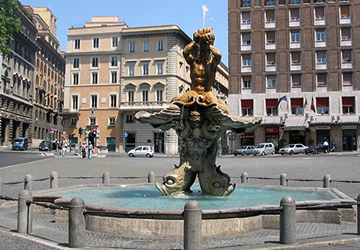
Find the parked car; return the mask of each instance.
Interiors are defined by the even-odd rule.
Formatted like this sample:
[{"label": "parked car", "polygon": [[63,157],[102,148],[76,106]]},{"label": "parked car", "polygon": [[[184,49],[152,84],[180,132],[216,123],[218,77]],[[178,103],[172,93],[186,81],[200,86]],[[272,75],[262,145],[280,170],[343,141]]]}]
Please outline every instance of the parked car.
[{"label": "parked car", "polygon": [[12,150],[27,150],[28,148],[28,138],[24,137],[18,137],[14,139],[12,145]]},{"label": "parked car", "polygon": [[140,156],[153,157],[154,152],[153,151],[152,147],[148,146],[139,146],[133,149],[128,152],[128,156],[133,157]]},{"label": "parked car", "polygon": [[310,146],[307,150],[306,149],[307,153],[317,154],[320,153],[320,152],[325,153],[325,149],[323,145],[321,144],[317,144],[315,145]]},{"label": "parked car", "polygon": [[262,155],[271,154],[275,154],[275,147],[273,143],[261,143],[254,149],[253,154],[255,157],[258,154]]},{"label": "parked car", "polygon": [[245,155],[253,154],[253,152],[255,148],[255,146],[251,145],[246,145],[244,146],[243,146],[239,149],[234,150],[233,155],[234,153],[234,156],[240,155],[244,156]]},{"label": "parked car", "polygon": [[288,154],[290,155],[294,154],[303,153],[303,154],[307,153],[307,151],[308,147],[303,145],[304,144],[297,143],[295,144],[290,144],[285,147],[280,149],[279,152],[281,155]]},{"label": "parked car", "polygon": [[52,147],[52,143],[49,141],[42,141],[39,146],[39,151],[50,151]]}]

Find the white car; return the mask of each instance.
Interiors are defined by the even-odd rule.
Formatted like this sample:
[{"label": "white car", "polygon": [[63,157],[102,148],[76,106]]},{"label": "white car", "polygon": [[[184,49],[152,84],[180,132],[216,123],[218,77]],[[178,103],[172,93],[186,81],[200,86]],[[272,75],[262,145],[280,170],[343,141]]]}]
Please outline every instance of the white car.
[{"label": "white car", "polygon": [[257,154],[262,155],[271,154],[275,154],[275,147],[273,143],[259,143],[257,147],[254,149],[253,154],[255,157]]},{"label": "white car", "polygon": [[280,149],[279,152],[281,155],[288,154],[290,155],[294,154],[303,153],[303,154],[307,153],[307,151],[308,147],[303,145],[304,144],[297,143],[295,144],[290,144],[285,147]]},{"label": "white car", "polygon": [[128,152],[128,156],[133,157],[140,156],[153,157],[154,152],[153,151],[152,147],[148,146],[139,146],[133,149]]}]

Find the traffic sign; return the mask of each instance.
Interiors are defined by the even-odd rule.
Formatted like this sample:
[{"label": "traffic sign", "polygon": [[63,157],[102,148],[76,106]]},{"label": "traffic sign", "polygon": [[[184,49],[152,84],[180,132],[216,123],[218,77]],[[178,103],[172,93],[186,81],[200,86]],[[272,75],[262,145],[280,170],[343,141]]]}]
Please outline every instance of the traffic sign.
[{"label": "traffic sign", "polygon": [[123,135],[125,136],[123,137],[128,137],[128,133],[125,132]]},{"label": "traffic sign", "polygon": [[50,130],[50,134],[54,134],[54,130]]}]

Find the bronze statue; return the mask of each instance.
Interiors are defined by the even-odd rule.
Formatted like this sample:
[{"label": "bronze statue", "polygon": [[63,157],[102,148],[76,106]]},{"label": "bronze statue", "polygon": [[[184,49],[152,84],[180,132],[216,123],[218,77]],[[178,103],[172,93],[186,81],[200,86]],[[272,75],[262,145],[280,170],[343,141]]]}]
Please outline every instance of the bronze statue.
[{"label": "bronze statue", "polygon": [[201,189],[203,195],[208,195],[223,196],[228,195],[234,190],[236,185],[230,183],[230,177],[221,171],[219,166],[215,164],[218,148],[217,144],[218,140],[224,132],[230,129],[237,133],[245,133],[246,130],[252,129],[259,124],[260,119],[256,118],[251,120],[242,120],[228,115],[227,108],[227,104],[221,99],[216,98],[212,93],[212,87],[215,82],[215,76],[217,67],[221,60],[221,53],[213,46],[215,38],[211,28],[199,29],[194,34],[194,40],[185,47],[183,53],[186,60],[190,67],[190,75],[192,83],[192,89],[184,94],[173,99],[169,108],[164,109],[158,113],[150,114],[144,111],[138,112],[134,117],[141,122],[150,123],[153,127],[162,129],[164,131],[171,129],[175,130],[180,139],[180,164],[171,172],[164,176],[163,183],[156,183],[156,187],[161,191],[163,195],[171,195],[186,194],[191,192],[191,187],[198,176]]}]

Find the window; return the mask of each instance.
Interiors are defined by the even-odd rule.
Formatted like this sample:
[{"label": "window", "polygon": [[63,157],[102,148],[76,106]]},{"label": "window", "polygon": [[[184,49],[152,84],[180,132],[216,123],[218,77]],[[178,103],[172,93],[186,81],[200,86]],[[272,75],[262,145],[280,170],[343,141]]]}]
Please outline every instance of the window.
[{"label": "window", "polygon": [[241,3],[241,7],[251,7],[251,0],[242,0]]},{"label": "window", "polygon": [[267,76],[267,88],[276,88],[277,80],[276,76]]},{"label": "window", "polygon": [[355,97],[342,97],[342,104],[343,114],[354,114],[355,112]]},{"label": "window", "polygon": [[329,114],[329,98],[327,97],[317,97],[316,100],[316,108],[317,114]]},{"label": "window", "polygon": [[266,33],[266,44],[275,44],[275,31],[269,31],[267,32]]},{"label": "window", "polygon": [[242,23],[245,24],[251,24],[251,16],[250,12],[243,12],[241,13],[242,19]]},{"label": "window", "polygon": [[163,51],[164,49],[164,41],[160,40],[157,42],[157,51]]},{"label": "window", "polygon": [[325,11],[324,7],[315,7],[314,10],[315,16],[315,20],[324,20],[325,18]]},{"label": "window", "polygon": [[274,0],[266,0],[265,3],[266,6],[274,6],[276,1]]},{"label": "window", "polygon": [[163,63],[159,63],[157,64],[156,65],[156,71],[157,75],[162,75],[163,73]]},{"label": "window", "polygon": [[303,98],[291,98],[291,110],[292,114],[297,115],[303,115]]},{"label": "window", "polygon": [[317,85],[320,86],[326,86],[327,84],[327,74],[325,73],[318,73],[317,76]]},{"label": "window", "polygon": [[342,41],[346,41],[351,40],[351,28],[349,27],[342,27],[341,30],[341,39]]},{"label": "window", "polygon": [[142,90],[141,94],[142,92],[142,101],[144,102],[148,102],[149,100],[149,90]]},{"label": "window", "polygon": [[118,37],[112,37],[112,47],[118,47]]},{"label": "window", "polygon": [[242,33],[242,45],[251,45],[251,33]]},{"label": "window", "polygon": [[72,109],[74,110],[78,110],[78,96],[77,95],[73,95],[72,98]]},{"label": "window", "polygon": [[131,53],[135,53],[135,42],[130,42],[129,45],[129,52]]},{"label": "window", "polygon": [[117,71],[112,71],[111,74],[111,83],[117,83]]},{"label": "window", "polygon": [[341,5],[340,8],[340,13],[341,19],[346,19],[350,18],[350,6],[348,5]]},{"label": "window", "polygon": [[135,101],[134,94],[134,90],[129,90],[127,94],[128,103],[129,102],[134,102]]},{"label": "window", "polygon": [[77,124],[77,119],[75,118],[71,118],[70,125],[72,126],[76,126]]},{"label": "window", "polygon": [[250,100],[241,100],[242,116],[253,116],[253,101],[252,99]]},{"label": "window", "polygon": [[291,52],[291,64],[296,65],[302,64],[301,63],[301,52]]},{"label": "window", "polygon": [[352,62],[352,51],[350,50],[342,50],[342,61],[343,63],[347,63]]},{"label": "window", "polygon": [[93,84],[98,84],[98,72],[91,72],[91,79],[92,77],[91,82]]},{"label": "window", "polygon": [[78,58],[74,58],[73,61],[73,68],[79,68],[79,63],[80,59]]},{"label": "window", "polygon": [[115,108],[117,107],[117,95],[115,94],[111,94],[109,99],[110,101],[110,107]]},{"label": "window", "polygon": [[267,53],[266,56],[266,64],[267,66],[271,66],[276,65],[276,53]]},{"label": "window", "polygon": [[300,0],[290,0],[290,4],[300,4]]},{"label": "window", "polygon": [[112,56],[111,59],[111,67],[118,67],[118,57],[116,56]]},{"label": "window", "polygon": [[108,126],[115,127],[116,119],[116,117],[108,117]]},{"label": "window", "polygon": [[144,41],[143,44],[143,52],[149,52],[149,41]]},{"label": "window", "polygon": [[265,15],[266,19],[266,23],[274,23],[275,21],[275,10],[266,10]]},{"label": "window", "polygon": [[319,29],[321,30],[316,30],[316,42],[324,42],[326,39],[326,34],[324,29]]},{"label": "window", "polygon": [[90,117],[89,120],[89,125],[96,125],[96,118],[94,117]]},{"label": "window", "polygon": [[142,75],[149,75],[149,64],[148,63],[144,63],[143,65],[142,63]]},{"label": "window", "polygon": [[74,49],[80,49],[80,39],[75,39],[74,42]]},{"label": "window", "polygon": [[99,38],[93,38],[93,48],[99,48]]},{"label": "window", "polygon": [[126,123],[134,123],[135,122],[133,118],[133,115],[127,115],[126,118]]},{"label": "window", "polygon": [[353,84],[353,73],[351,72],[346,72],[342,74],[342,80],[343,86],[352,86]]},{"label": "window", "polygon": [[246,67],[251,67],[252,62],[251,59],[251,54],[246,54],[242,55],[243,61],[243,65],[241,66]]},{"label": "window", "polygon": [[291,43],[300,43],[300,31],[296,30],[298,31],[293,31],[289,32],[291,33]]},{"label": "window", "polygon": [[158,102],[162,102],[163,100],[163,90],[162,89],[158,89],[157,91],[156,89],[156,99]]},{"label": "window", "polygon": [[72,80],[73,85],[78,85],[79,83],[79,73],[74,73],[72,74],[73,78],[73,82]]},{"label": "window", "polygon": [[92,60],[92,66],[91,64],[92,68],[98,68],[98,57],[93,57]]},{"label": "window", "polygon": [[291,79],[292,87],[301,87],[302,81],[302,79],[301,74],[293,74],[292,76],[291,74]]},{"label": "window", "polygon": [[128,67],[128,75],[130,76],[134,76],[135,74],[135,65],[133,64],[129,64]]},{"label": "window", "polygon": [[326,64],[327,60],[327,55],[326,51],[317,51],[316,54],[316,60],[317,64]]},{"label": "window", "polygon": [[297,8],[293,9],[290,9],[290,21],[299,21],[300,19],[300,10]]},{"label": "window", "polygon": [[266,108],[267,116],[274,116],[278,115],[278,109],[277,104],[278,100],[276,99],[266,99]]},{"label": "window", "polygon": [[242,76],[242,80],[243,88],[250,89],[252,88],[251,76]]},{"label": "window", "polygon": [[97,106],[97,95],[91,95],[90,98],[91,101],[90,106],[92,108],[97,108],[98,104]]}]

